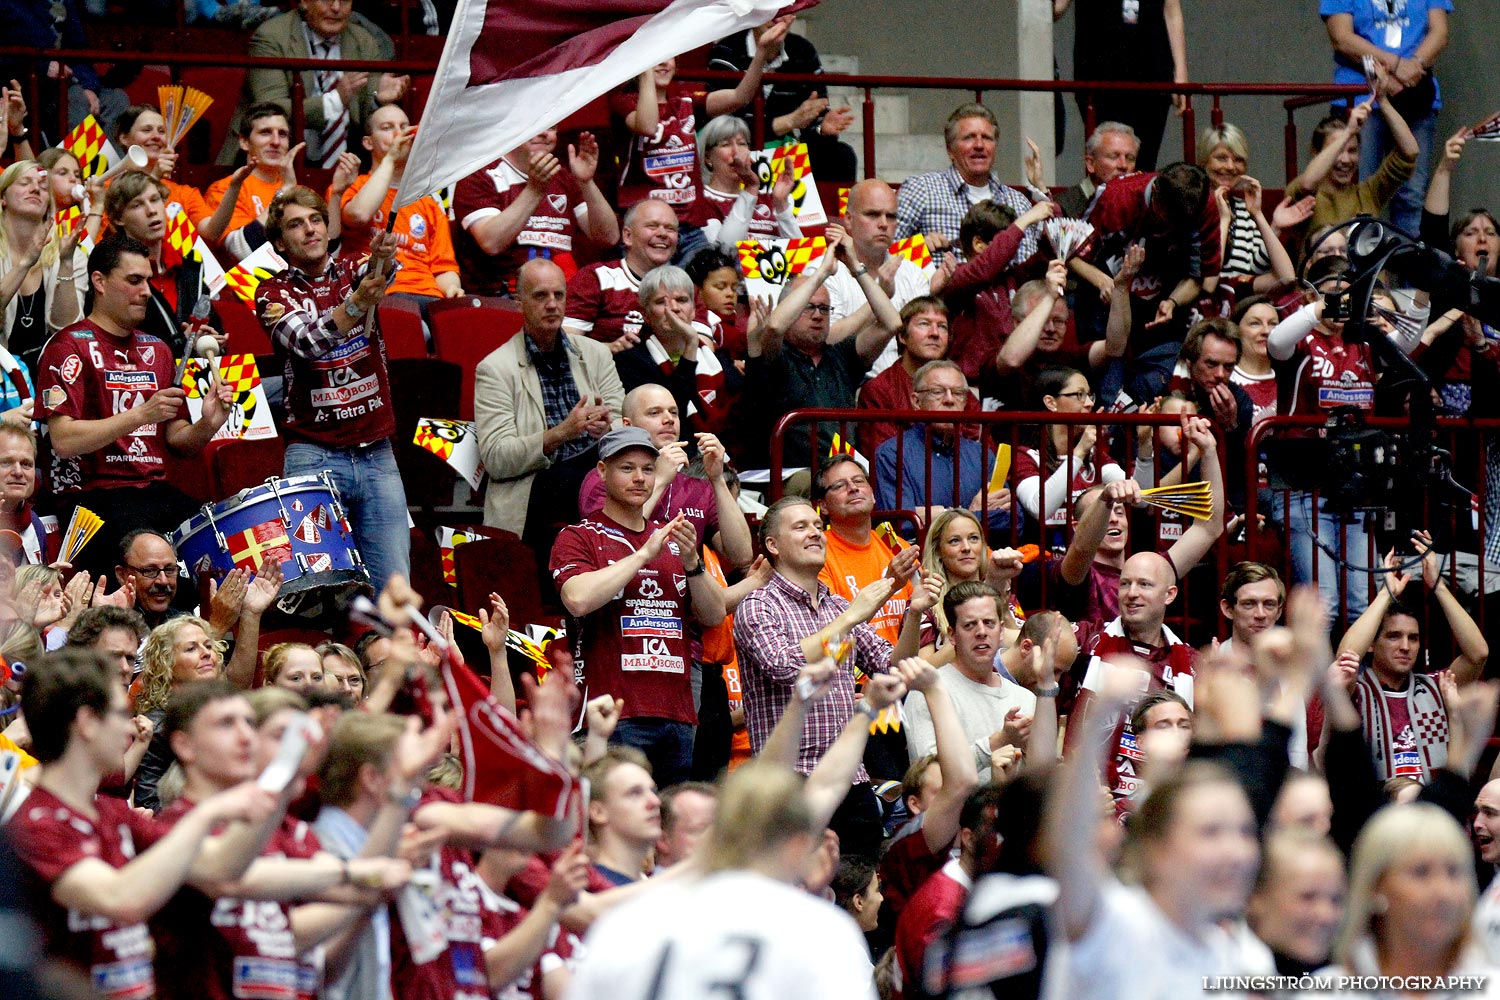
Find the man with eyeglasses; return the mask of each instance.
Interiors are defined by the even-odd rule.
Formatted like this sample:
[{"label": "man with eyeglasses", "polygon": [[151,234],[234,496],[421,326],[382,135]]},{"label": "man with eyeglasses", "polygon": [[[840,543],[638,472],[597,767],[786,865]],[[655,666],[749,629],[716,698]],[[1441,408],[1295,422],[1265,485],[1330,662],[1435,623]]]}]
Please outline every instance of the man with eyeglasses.
[{"label": "man with eyeglasses", "polygon": [[[815,267],[807,269],[783,287],[777,306],[768,317],[759,347],[752,346],[746,372],[747,412],[758,414],[770,423],[789,411],[800,408],[854,409],[859,385],[870,366],[901,327],[901,317],[874,271],[856,259],[853,239],[842,227],[830,224],[825,235],[828,248]],[[825,286],[841,259],[848,262],[875,319],[852,336],[833,343],[830,334],[830,292]],[[785,467],[812,466],[818,457],[829,454],[837,424],[817,424],[817,447],[812,449],[807,425],[796,426],[786,437],[784,455]]]},{"label": "man with eyeglasses", "polygon": [[[1219,605],[1221,613],[1230,622],[1231,636],[1219,644],[1220,650],[1248,654],[1257,636],[1277,623],[1283,612],[1286,594],[1285,584],[1275,569],[1260,562],[1243,561],[1234,565],[1225,576],[1220,590]],[[1295,713],[1288,753],[1292,767],[1308,768],[1308,740],[1306,710]],[[1263,692],[1263,696],[1269,696],[1272,692]]]},{"label": "man with eyeglasses", "polygon": [[[902,329],[895,338],[900,349],[896,362],[864,383],[859,392],[858,403],[860,409],[901,410],[909,407],[913,376],[927,362],[949,357],[950,333],[949,309],[942,299],[934,295],[922,295],[901,306]],[[856,433],[860,451],[871,456],[882,443],[900,432],[901,426],[891,421],[872,421],[858,425]],[[971,394],[965,408],[977,412],[982,406]]]},{"label": "man with eyeglasses", "polygon": [[178,585],[179,569],[176,552],[164,536],[150,529],[140,529],[127,534],[121,541],[119,564],[115,568],[115,576],[121,587],[133,586],[136,599],[135,607],[145,619],[149,630],[170,619],[188,613],[188,609],[173,607]]},{"label": "man with eyeglasses", "polygon": [[[985,510],[993,544],[997,534],[1007,534],[1012,524],[1012,494],[1005,485],[991,489],[989,483],[996,456],[979,441],[959,435],[957,423],[935,422],[911,426],[901,436],[889,439],[875,451],[876,505],[883,510],[911,510],[920,522],[928,523],[947,507],[965,507],[977,513]],[[909,404],[916,410],[958,413],[964,411],[971,396],[966,378],[956,362],[937,359],[922,366],[915,375]]]}]

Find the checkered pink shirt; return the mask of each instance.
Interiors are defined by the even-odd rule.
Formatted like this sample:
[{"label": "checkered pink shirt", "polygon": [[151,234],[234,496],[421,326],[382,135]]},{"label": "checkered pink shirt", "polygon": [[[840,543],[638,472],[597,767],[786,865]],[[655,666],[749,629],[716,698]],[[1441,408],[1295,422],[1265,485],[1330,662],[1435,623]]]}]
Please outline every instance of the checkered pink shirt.
[{"label": "checkered pink shirt", "polygon": [[[796,677],[805,663],[800,640],[823,629],[848,608],[848,602],[819,581],[816,609],[809,594],[777,572],[766,586],[751,592],[734,612],[734,629],[752,752],[759,755],[794,692]],[[852,669],[841,670],[831,690],[809,707],[796,765],[800,773],[810,773],[850,719],[856,699]],[[866,623],[853,629],[854,649],[852,659],[866,675],[888,671],[892,647]],[[855,784],[869,780],[862,764],[854,777]]]}]

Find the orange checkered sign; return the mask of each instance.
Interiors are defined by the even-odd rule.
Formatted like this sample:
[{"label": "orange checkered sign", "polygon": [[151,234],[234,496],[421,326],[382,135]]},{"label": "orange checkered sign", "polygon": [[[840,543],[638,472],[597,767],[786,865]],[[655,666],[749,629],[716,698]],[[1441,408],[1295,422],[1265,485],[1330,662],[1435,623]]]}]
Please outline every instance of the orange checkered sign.
[{"label": "orange checkered sign", "polygon": [[83,178],[88,179],[98,174],[103,174],[120,159],[119,153],[108,140],[104,130],[93,116],[89,114],[58,144],[72,153],[81,165]]},{"label": "orange checkered sign", "polygon": [[784,171],[791,169],[794,183],[790,198],[794,213],[802,227],[827,224],[828,219],[811,170],[807,144],[791,142],[769,148],[758,154],[754,154],[763,189],[768,189]]},{"label": "orange checkered sign", "polygon": [[924,270],[932,266],[933,259],[924,237],[920,232],[891,244],[890,254],[909,260]]},{"label": "orange checkered sign", "polygon": [[440,548],[440,561],[445,582],[452,586],[457,584],[456,572],[455,551],[457,546],[479,537],[459,528],[441,526],[438,530],[438,537]]},{"label": "orange checkered sign", "polygon": [[292,552],[286,528],[280,519],[273,519],[231,535],[227,539],[231,557],[236,568],[248,568],[258,571],[263,562],[270,559],[280,563],[292,560]]}]

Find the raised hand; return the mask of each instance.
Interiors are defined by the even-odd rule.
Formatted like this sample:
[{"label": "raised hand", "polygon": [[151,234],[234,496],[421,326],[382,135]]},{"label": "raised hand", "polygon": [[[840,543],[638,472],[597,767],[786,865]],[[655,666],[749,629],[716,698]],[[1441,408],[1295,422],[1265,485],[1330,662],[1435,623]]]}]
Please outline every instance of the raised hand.
[{"label": "raised hand", "polygon": [[522,685],[528,705],[533,740],[539,748],[559,762],[566,762],[572,727],[581,694],[571,676],[564,676],[560,671],[552,670],[540,685],[528,674],[521,674]]},{"label": "raised hand", "polygon": [[591,699],[587,704],[585,710],[586,723],[589,735],[607,742],[614,731],[623,711],[624,700],[607,694]]},{"label": "raised hand", "polygon": [[410,77],[406,75],[396,75],[388,73],[382,73],[377,83],[377,104],[384,104],[397,103],[404,97],[409,90],[411,83]]},{"label": "raised hand", "polygon": [[244,594],[243,614],[258,616],[263,614],[276,600],[284,580],[284,576],[280,560],[266,559],[261,562],[253,579],[249,581]]},{"label": "raised hand", "polygon": [[539,196],[545,192],[553,179],[562,169],[562,165],[555,155],[549,152],[533,155],[527,167],[527,185]]},{"label": "raised hand", "polygon": [[133,607],[135,600],[135,590],[133,580],[128,578],[113,594],[106,594],[108,578],[101,575],[94,589],[91,603],[92,607],[107,606],[113,606],[127,609]]},{"label": "raised hand", "polygon": [[641,549],[647,556],[648,562],[658,557],[669,540],[673,540],[674,535],[679,525],[687,524],[685,514],[679,514],[655,530]]},{"label": "raised hand", "polygon": [[819,96],[818,91],[813,91],[790,115],[791,126],[798,129],[808,127],[828,106],[828,100]]},{"label": "raised hand", "polygon": [[575,841],[564,850],[553,864],[541,896],[561,910],[573,905],[580,893],[587,888],[591,871],[591,863],[580,842]]},{"label": "raised hand", "polygon": [[675,543],[685,570],[691,572],[697,569],[700,562],[696,529],[683,515],[673,519],[670,541]]},{"label": "raised hand", "polygon": [[1290,229],[1300,225],[1312,216],[1316,202],[1315,196],[1310,195],[1293,202],[1284,200],[1278,204],[1272,214],[1272,224],[1275,229],[1280,230]]},{"label": "raised hand", "polygon": [[897,675],[908,690],[926,692],[941,683],[938,669],[921,657],[903,658],[898,664],[896,670]]},{"label": "raised hand", "polygon": [[481,638],[487,650],[492,654],[499,654],[505,650],[509,628],[509,615],[507,606],[498,593],[490,592],[489,599],[493,614],[483,608],[478,609],[478,617],[481,622]]},{"label": "raised hand", "polygon": [[863,698],[875,709],[882,710],[902,698],[906,692],[906,686],[901,677],[896,674],[888,672],[872,675],[867,681]]},{"label": "raised hand", "polygon": [[368,83],[369,75],[368,71],[347,71],[341,74],[335,85],[335,89],[345,107],[350,106],[360,92]]},{"label": "raised hand", "polygon": [[893,589],[898,589],[909,581],[919,562],[920,553],[915,546],[906,546],[892,556],[884,572],[884,578],[893,582]]},{"label": "raised hand", "polygon": [[773,207],[778,214],[785,212],[796,183],[794,172],[790,169],[783,169],[773,182],[772,193]]},{"label": "raised hand", "polygon": [[923,614],[938,604],[942,593],[943,583],[939,575],[935,573],[928,573],[919,569],[920,581],[919,585],[914,587],[912,597],[909,604],[909,609]]},{"label": "raised hand", "polygon": [[1430,533],[1425,530],[1415,530],[1412,535],[1412,541],[1416,551],[1422,555],[1422,566],[1424,585],[1430,590],[1435,589],[1442,580],[1442,569],[1444,558],[1434,547]]},{"label": "raised hand", "polygon": [[774,569],[768,560],[762,555],[757,555],[744,576],[748,579],[755,581],[755,590],[769,583],[774,573]]},{"label": "raised hand", "polygon": [[330,185],[332,192],[336,195],[342,195],[359,175],[361,170],[361,165],[358,157],[351,152],[346,151],[341,153],[336,164]]},{"label": "raised hand", "polygon": [[998,785],[1007,784],[1019,774],[1025,751],[1019,746],[1007,744],[991,751],[990,758],[992,783]]},{"label": "raised hand", "polygon": [[826,656],[816,661],[806,664],[799,671],[795,685],[795,689],[799,700],[804,703],[814,702],[824,696],[831,688],[839,672],[839,668],[833,659]]},{"label": "raised hand", "polygon": [[1025,715],[1019,707],[1012,707],[1007,713],[1000,734],[1001,745],[1008,744],[1023,748],[1029,738],[1033,723],[1033,716]]},{"label": "raised hand", "polygon": [[1038,146],[1028,135],[1025,139],[1027,150],[1024,156],[1024,168],[1028,183],[1033,187],[1043,188],[1043,170],[1040,150]]},{"label": "raised hand", "polygon": [[1407,560],[1397,556],[1393,548],[1385,556],[1383,563],[1386,569],[1385,580],[1386,586],[1392,600],[1398,598],[1402,593],[1411,579],[1410,569],[1402,566]]},{"label": "raised hand", "polygon": [[724,446],[714,434],[703,432],[693,434],[704,466],[704,473],[711,482],[715,482],[723,477],[726,455]]},{"label": "raised hand", "polygon": [[592,182],[596,174],[600,157],[600,150],[595,136],[589,132],[583,132],[579,136],[577,145],[569,144],[568,149],[569,167],[576,181],[582,186]]},{"label": "raised hand", "polygon": [[282,189],[297,186],[296,163],[298,156],[302,154],[306,146],[304,141],[291,148],[284,158],[282,168]]}]

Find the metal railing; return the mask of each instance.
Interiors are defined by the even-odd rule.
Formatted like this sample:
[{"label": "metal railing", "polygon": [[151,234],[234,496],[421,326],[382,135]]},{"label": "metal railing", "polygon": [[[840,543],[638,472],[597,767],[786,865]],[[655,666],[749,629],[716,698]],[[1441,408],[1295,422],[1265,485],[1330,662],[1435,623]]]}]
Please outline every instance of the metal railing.
[{"label": "metal railing", "polygon": [[[957,485],[964,472],[979,473],[978,481],[987,487],[993,470],[988,464],[978,470],[965,463],[959,448],[952,455],[954,488],[947,497],[933,496],[932,423],[979,428],[980,462],[992,461],[996,443],[1010,445],[1013,484],[1016,457],[1023,448],[1034,448],[1043,455],[1051,426],[1069,426],[1067,466],[1069,486],[1064,506],[1070,511],[1075,498],[1072,488],[1074,427],[1095,426],[1100,431],[1096,451],[1106,447],[1113,460],[1128,472],[1133,466],[1136,427],[1179,428],[1180,416],[1167,414],[1081,412],[1077,413],[1009,411],[971,412],[815,409],[796,409],[778,418],[771,433],[769,499],[782,497],[786,442],[791,435],[807,433],[815,463],[827,452],[819,446],[819,426],[833,425],[843,441],[853,441],[852,427],[881,421],[910,427],[924,426],[925,474],[922,497],[906,497],[900,476],[907,450],[903,432],[896,436],[896,482],[895,505],[878,513],[877,520],[894,514],[912,520],[914,510],[928,505],[969,507],[972,498],[959,495]],[[1229,548],[1222,538],[1200,564],[1212,569],[1181,582],[1181,612],[1169,615],[1170,621],[1223,635],[1226,625],[1212,603],[1217,589],[1205,596],[1210,576],[1221,581],[1229,566]],[[993,528],[986,531],[991,540],[1017,547],[1029,543],[1057,553],[1072,540],[1073,526],[1070,516],[1057,526],[1027,516],[1025,531],[1018,527],[1020,504],[1013,485],[1010,523],[997,540]],[[984,488],[975,515],[988,527],[991,508]],[[1164,514],[1154,509],[1148,522],[1160,540]],[[1106,446],[1106,434],[1116,430],[1123,433],[1124,447]],[[1042,606],[1047,607],[1048,575],[1042,572],[1038,583]],[[1225,453],[1222,433],[1214,426],[1222,471]],[[876,488],[875,454],[862,456],[872,464],[868,475]],[[1155,455],[1164,455],[1159,430],[1153,432]],[[919,520],[918,544],[925,544],[926,522]],[[1134,549],[1148,552],[1145,542]],[[1043,479],[1054,470],[1043,468]],[[1216,621],[1203,621],[1211,614]]]},{"label": "metal railing", "polygon": [[[1196,114],[1193,98],[1210,98],[1210,121],[1216,126],[1223,124],[1222,100],[1227,97],[1261,96],[1286,98],[1285,178],[1297,175],[1295,108],[1340,97],[1356,96],[1368,92],[1363,86],[1320,83],[1240,83],[1030,80],[976,77],[947,77],[874,74],[806,74],[766,73],[764,83],[816,84],[823,89],[834,87],[861,91],[865,176],[876,176],[877,162],[875,122],[876,90],[953,90],[970,92],[979,101],[989,92],[1084,93],[1085,132],[1096,124],[1090,95],[1103,92],[1136,92],[1144,94],[1183,94],[1189,99],[1182,120],[1184,158],[1192,162],[1196,156]],[[410,39],[428,36],[403,36],[398,50],[406,57],[388,61],[298,59],[182,50],[205,32],[222,39],[222,29],[182,27],[151,40],[163,43],[148,50],[119,51],[106,48],[55,50],[18,46],[0,46],[0,58],[167,66],[174,79],[187,67],[238,69],[276,69],[291,72],[293,135],[304,131],[302,107],[303,90],[299,71],[335,68],[357,71],[382,71],[421,76],[435,74],[437,58],[410,58]],[[682,68],[677,75],[684,80],[734,84],[742,77],[734,72]],[[754,97],[755,136],[759,145],[766,132],[763,89]],[[33,71],[26,90],[33,107],[39,107],[44,77]],[[56,80],[60,98],[65,96],[68,81]],[[65,118],[67,101],[57,101],[59,118]],[[66,132],[66,121],[61,119],[59,135]]]}]

